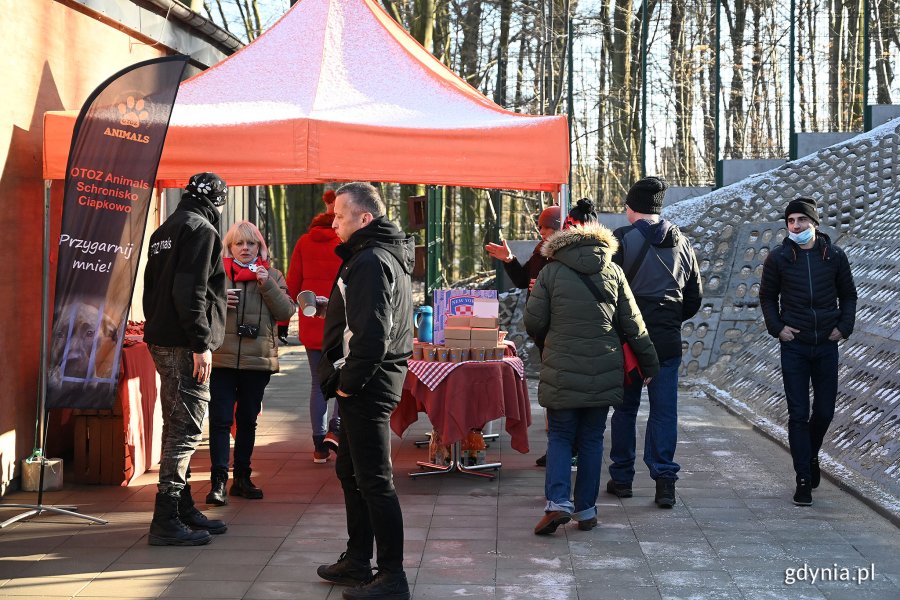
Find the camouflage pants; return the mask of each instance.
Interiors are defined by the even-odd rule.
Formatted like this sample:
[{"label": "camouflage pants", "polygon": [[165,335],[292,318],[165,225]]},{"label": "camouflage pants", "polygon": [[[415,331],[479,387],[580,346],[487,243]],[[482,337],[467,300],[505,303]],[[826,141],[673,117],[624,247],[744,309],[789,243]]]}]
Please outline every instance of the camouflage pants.
[{"label": "camouflage pants", "polygon": [[199,384],[193,374],[193,354],[190,349],[178,347],[164,347],[149,345],[149,349],[160,377],[160,395],[163,420],[162,445],[158,489],[160,493],[180,492],[186,483],[189,472],[190,459],[201,439],[203,422],[206,416],[210,399],[209,384]]}]

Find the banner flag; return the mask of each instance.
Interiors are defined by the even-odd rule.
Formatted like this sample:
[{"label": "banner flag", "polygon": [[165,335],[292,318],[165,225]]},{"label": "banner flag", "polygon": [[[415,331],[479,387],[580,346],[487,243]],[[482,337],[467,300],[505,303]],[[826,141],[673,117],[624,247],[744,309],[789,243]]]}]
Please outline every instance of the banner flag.
[{"label": "banner flag", "polygon": [[75,125],[67,166],[59,244],[47,384],[47,408],[110,409],[115,397],[124,329],[135,283],[152,192],[174,102],[188,58],[184,55],[148,60],[124,69],[101,84],[84,104]]}]

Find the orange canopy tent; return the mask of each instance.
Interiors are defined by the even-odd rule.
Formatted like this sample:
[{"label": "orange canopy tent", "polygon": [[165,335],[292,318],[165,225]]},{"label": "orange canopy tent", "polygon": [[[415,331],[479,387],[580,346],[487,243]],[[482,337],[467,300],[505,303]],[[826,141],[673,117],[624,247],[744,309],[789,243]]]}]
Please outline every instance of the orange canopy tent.
[{"label": "orange canopy tent", "polygon": [[[556,191],[568,180],[569,157],[567,124],[564,116],[531,116],[506,111],[483,96],[425,50],[380,8],[375,0],[301,0],[262,36],[228,59],[181,84],[157,176],[162,187],[181,187],[193,173],[206,170],[218,173],[232,186],[361,180],[529,190]],[[44,114],[44,178],[63,179],[77,110]]]}]

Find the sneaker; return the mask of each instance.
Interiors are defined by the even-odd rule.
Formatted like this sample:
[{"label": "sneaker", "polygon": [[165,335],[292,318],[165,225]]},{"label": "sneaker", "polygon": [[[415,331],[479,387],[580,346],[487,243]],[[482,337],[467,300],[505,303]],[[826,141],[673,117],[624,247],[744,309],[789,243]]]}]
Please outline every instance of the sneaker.
[{"label": "sneaker", "polygon": [[322,450],[315,450],[313,454],[313,462],[316,464],[323,464],[327,463],[329,456],[329,452],[326,448]]},{"label": "sneaker", "polygon": [[370,581],[355,587],[343,590],[342,597],[346,600],[409,600],[411,596],[405,571],[394,572],[378,571]]},{"label": "sneaker", "polygon": [[589,531],[596,527],[598,523],[598,519],[595,517],[591,517],[591,518],[579,521],[578,524],[578,529],[584,531]]},{"label": "sneaker", "polygon": [[546,461],[547,457],[545,452],[545,454],[535,460],[536,467],[537,466],[542,467],[546,467]]},{"label": "sneaker", "polygon": [[795,493],[793,497],[793,504],[800,506],[812,506],[812,496],[811,492],[812,488],[810,481],[804,478],[802,478],[797,481],[797,485]]},{"label": "sneaker", "polygon": [[631,483],[621,483],[611,479],[608,482],[606,488],[607,493],[614,495],[620,498],[629,498],[633,496],[632,486]]},{"label": "sneaker", "polygon": [[322,444],[326,447],[326,450],[330,450],[336,453],[339,447],[339,438],[338,434],[330,431],[325,434]]},{"label": "sneaker", "polygon": [[544,516],[535,527],[534,532],[537,535],[545,535],[554,533],[559,526],[569,522],[572,516],[568,513],[563,511],[549,511],[551,512],[546,512]]},{"label": "sneaker", "polygon": [[279,335],[278,338],[282,345],[287,346],[289,345],[287,335]]},{"label": "sneaker", "polygon": [[340,556],[336,563],[329,565],[322,565],[317,568],[317,575],[321,578],[336,584],[354,586],[367,583],[372,579],[372,570],[369,561],[363,561],[351,558],[344,552]]},{"label": "sneaker", "polygon": [[819,462],[818,458],[812,458],[810,467],[811,475],[810,480],[811,488],[814,489],[818,488],[820,483],[821,477]]},{"label": "sneaker", "polygon": [[676,504],[675,491],[675,479],[658,479],[656,482],[656,488],[655,503],[661,508],[671,509]]}]

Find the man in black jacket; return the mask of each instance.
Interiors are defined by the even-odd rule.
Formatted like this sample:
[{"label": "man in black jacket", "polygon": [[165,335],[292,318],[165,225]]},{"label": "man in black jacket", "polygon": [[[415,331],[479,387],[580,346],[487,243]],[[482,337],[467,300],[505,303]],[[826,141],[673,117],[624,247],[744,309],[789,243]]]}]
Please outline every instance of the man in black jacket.
[{"label": "man in black jacket", "polygon": [[[342,423],[335,469],[344,493],[348,534],[347,550],[335,564],[319,566],[317,575],[333,583],[356,586],[343,591],[344,599],[376,599],[409,600],[408,580],[403,569],[403,519],[392,476],[389,417],[398,403],[412,350],[412,304],[410,275],[414,261],[414,242],[386,218],[384,205],[375,187],[365,183],[348,183],[336,191],[333,227],[342,242],[335,251],[344,260],[328,301],[319,372],[325,397],[337,397]],[[372,579],[373,541],[377,543],[377,575]]]},{"label": "man in black jacket", "polygon": [[227,528],[222,521],[208,519],[195,508],[188,483],[190,458],[201,438],[203,423],[210,399],[209,380],[212,364],[212,351],[218,348],[224,338],[226,301],[226,278],[222,261],[222,244],[217,227],[227,191],[226,183],[212,172],[192,175],[176,211],[151,235],[144,281],[143,306],[146,318],[144,340],[148,345],[161,381],[160,394],[164,424],[158,488],[149,538],[150,545],[200,545],[210,542],[210,534],[224,533]]},{"label": "man in black jacket", "polygon": [[[657,353],[661,371],[648,383],[649,413],[646,429],[643,459],[656,483],[655,503],[662,508],[671,508],[676,504],[675,485],[680,465],[674,461],[677,439],[677,408],[678,378],[682,353],[681,327],[683,322],[694,316],[701,306],[702,290],[698,263],[690,241],[674,224],[660,217],[667,183],[659,177],[647,177],[635,183],[628,192],[626,199],[626,214],[631,225],[617,229],[614,234],[621,244],[613,259],[624,271]],[[631,497],[636,453],[636,422],[643,382],[635,377],[631,384],[625,387],[622,405],[615,408],[611,421],[610,474],[607,491],[619,497]]]},{"label": "man in black jacket", "polygon": [[[764,262],[759,297],[767,331],[780,341],[782,375],[789,415],[789,443],[796,475],[796,489],[793,499],[794,504],[804,506],[812,505],[812,490],[820,484],[818,453],[834,414],[838,376],[838,341],[849,337],[854,329],[857,295],[847,256],[823,233],[818,231],[819,219],[815,200],[801,197],[789,202],[784,213],[788,234],[781,246],[773,249]],[[810,381],[813,388],[812,414],[810,414]]]}]

